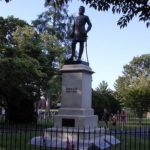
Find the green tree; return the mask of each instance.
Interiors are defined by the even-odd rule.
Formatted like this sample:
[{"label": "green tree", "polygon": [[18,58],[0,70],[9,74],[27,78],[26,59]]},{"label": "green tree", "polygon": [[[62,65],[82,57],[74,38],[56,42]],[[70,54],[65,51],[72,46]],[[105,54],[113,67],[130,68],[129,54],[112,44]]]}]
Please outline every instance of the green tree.
[{"label": "green tree", "polygon": [[100,117],[98,118],[101,119],[103,114],[104,108],[105,108],[111,113],[117,113],[118,110],[120,110],[120,106],[119,101],[117,101],[115,97],[115,93],[110,89],[109,90],[107,82],[103,81],[102,81],[96,89],[92,91],[92,104],[96,114]]},{"label": "green tree", "polygon": [[123,105],[131,108],[135,110],[140,118],[141,116],[142,118],[143,113],[149,109],[150,103],[149,99],[150,99],[150,76],[149,77],[150,71],[150,55],[148,54],[144,55],[142,55],[138,57],[134,57],[132,61],[128,64],[124,66],[123,76],[119,77],[116,81],[115,87],[118,97]]},{"label": "green tree", "polygon": [[[37,33],[35,29],[22,21],[23,26],[20,26],[20,20],[15,18],[11,17],[11,22],[5,23],[8,19],[1,18],[2,23],[11,30],[5,30],[11,35],[9,40],[7,34],[3,31],[3,27],[0,28],[4,33],[5,37],[6,37],[3,43],[0,48],[0,71],[1,69],[0,76],[0,104],[4,106],[6,111],[7,119],[14,122],[27,122],[35,120],[34,111],[34,102],[40,99],[41,94],[42,94],[47,90],[48,86],[48,82],[58,71],[57,65],[58,61],[61,56],[63,51],[62,47],[55,36],[50,35],[46,33]],[[17,21],[19,22],[17,25]]]},{"label": "green tree", "polygon": [[37,19],[32,22],[34,26],[35,27],[37,28],[39,32],[44,32],[49,34],[52,35],[56,36],[61,44],[65,46],[65,51],[67,54],[70,50],[70,37],[71,25],[73,18],[72,16],[69,16],[68,11],[68,5],[63,5],[58,7],[54,7],[54,1],[48,2],[50,3],[45,2],[45,5],[46,11],[45,11],[39,15],[38,19]]},{"label": "green tree", "polygon": [[0,47],[1,49],[5,47],[5,49],[13,48],[12,47],[13,42],[12,39],[12,34],[16,29],[17,26],[21,26],[22,27],[28,24],[25,21],[21,20],[17,19],[19,18],[15,18],[12,16],[10,16],[5,19],[2,17],[0,17]]},{"label": "green tree", "polygon": [[130,87],[126,89],[127,95],[127,99],[128,99],[126,103],[129,106],[134,109],[139,117],[142,118],[145,111],[146,113],[150,107],[150,79],[146,79],[144,76],[140,76],[142,77],[134,83],[136,84],[134,84]]},{"label": "green tree", "polygon": [[61,76],[57,75],[54,75],[52,79],[50,81],[49,79],[47,91],[45,92],[45,96],[50,102],[51,109],[52,108],[56,108],[58,107],[57,104],[60,103],[61,99]]}]

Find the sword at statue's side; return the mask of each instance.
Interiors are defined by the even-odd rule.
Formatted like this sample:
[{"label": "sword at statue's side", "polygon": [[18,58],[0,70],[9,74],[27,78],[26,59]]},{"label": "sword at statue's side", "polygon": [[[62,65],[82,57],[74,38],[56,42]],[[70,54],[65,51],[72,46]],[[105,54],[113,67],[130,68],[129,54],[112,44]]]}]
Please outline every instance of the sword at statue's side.
[{"label": "sword at statue's side", "polygon": [[89,63],[88,55],[87,46],[87,38],[85,42],[86,54],[87,62]]}]

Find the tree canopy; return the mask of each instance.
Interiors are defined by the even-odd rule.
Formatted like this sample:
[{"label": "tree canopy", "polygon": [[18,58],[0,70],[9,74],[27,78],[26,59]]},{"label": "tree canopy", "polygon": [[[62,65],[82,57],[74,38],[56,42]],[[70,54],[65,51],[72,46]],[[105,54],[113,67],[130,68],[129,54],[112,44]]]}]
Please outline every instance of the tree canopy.
[{"label": "tree canopy", "polygon": [[[85,3],[91,7],[99,11],[108,11],[110,8],[115,15],[115,13],[122,14],[121,18],[119,19],[117,24],[122,28],[126,26],[134,17],[138,16],[140,22],[141,21],[142,21],[147,24],[146,25],[148,28],[150,25],[150,0],[79,0],[84,3]],[[63,5],[73,0],[55,0],[54,2],[56,7],[59,6]],[[50,0],[46,0],[47,3],[49,3],[52,1]],[[12,1],[10,0],[4,0],[7,2]]]},{"label": "tree canopy", "polygon": [[124,66],[124,68],[123,75],[119,77],[116,81],[115,88],[119,98],[123,105],[131,108],[135,110],[140,118],[141,116],[142,118],[143,113],[149,109],[150,105],[150,54],[146,54],[138,57],[134,57],[132,61],[128,64]]},{"label": "tree canopy", "polygon": [[[95,0],[80,0],[84,3],[85,3],[91,7],[99,11],[108,11],[110,8],[114,14],[117,13],[122,14],[121,18],[119,19],[117,24],[122,28],[126,26],[133,18],[133,17],[137,16],[139,17],[139,21],[141,21],[145,22],[147,27],[150,26],[150,1],[148,0]],[[62,5],[71,1],[72,0],[55,0],[55,2],[56,6],[61,5]],[[47,0],[47,2],[50,2],[52,0]]]},{"label": "tree canopy", "polygon": [[33,117],[34,111],[34,102],[39,100],[41,95],[47,91],[49,80],[51,80],[58,71],[57,64],[59,59],[63,53],[63,47],[59,42],[56,36],[47,34],[49,33],[38,33],[36,29],[30,25],[23,21],[13,17],[9,17],[5,19],[1,17],[0,20],[1,23],[0,28],[1,37],[0,54],[0,105],[4,107],[6,111],[7,118],[10,121],[33,121],[34,115]]},{"label": "tree canopy", "polygon": [[98,115],[99,119],[101,119],[103,114],[104,108],[106,108],[109,112],[113,114],[113,113],[117,113],[118,110],[120,110],[120,106],[119,102],[115,97],[115,93],[111,90],[108,88],[108,86],[107,82],[103,81],[102,81],[96,89],[92,91],[92,105],[94,109],[96,114]]},{"label": "tree canopy", "polygon": [[[34,116],[34,102],[40,100],[40,96],[44,95],[46,99],[52,98],[58,101],[60,97],[60,84],[61,80],[58,71],[64,59],[64,50],[66,50],[66,45],[69,45],[67,38],[68,27],[70,27],[70,19],[67,13],[67,5],[55,8],[53,0],[49,3],[45,2],[46,11],[39,15],[38,19],[34,20],[31,25],[30,25],[24,21],[19,19],[12,16],[5,19],[2,17],[0,17],[0,75],[0,106],[4,107],[6,111],[7,119],[10,121],[28,121],[29,119],[33,121]],[[24,107],[25,105],[30,108]],[[30,118],[27,116],[31,116]]]},{"label": "tree canopy", "polygon": [[54,7],[55,4],[54,1],[48,2],[50,3],[45,2],[45,11],[40,14],[36,20],[32,21],[32,23],[40,33],[44,32],[49,34],[52,35],[56,36],[61,44],[64,45],[65,49],[65,51],[67,54],[69,50],[70,52],[70,39],[71,23],[73,19],[73,17],[68,14],[68,5],[63,5],[59,7]]}]

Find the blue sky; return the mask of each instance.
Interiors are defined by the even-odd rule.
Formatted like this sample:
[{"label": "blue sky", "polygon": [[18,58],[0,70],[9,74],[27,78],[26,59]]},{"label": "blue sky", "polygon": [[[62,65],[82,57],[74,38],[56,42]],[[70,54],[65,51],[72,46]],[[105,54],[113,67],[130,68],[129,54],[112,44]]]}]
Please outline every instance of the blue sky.
[{"label": "blue sky", "polygon": [[[78,15],[78,9],[80,5],[84,5],[86,8],[85,14],[88,15],[93,25],[91,30],[88,35],[88,51],[90,66],[94,72],[93,77],[92,87],[94,88],[98,86],[100,82],[105,81],[108,83],[109,88],[114,89],[113,85],[114,85],[115,81],[118,77],[118,76],[122,75],[123,67],[124,65],[129,63],[135,56],[139,56],[143,54],[148,54],[150,51],[150,28],[146,28],[145,24],[142,22],[138,22],[138,18],[134,18],[128,25],[125,29],[120,29],[117,25],[117,21],[121,15],[113,15],[111,11],[107,12],[99,12],[85,5],[77,0],[73,0],[73,2],[69,4],[69,9],[71,14]],[[23,0],[25,1],[17,0],[13,0],[7,4],[2,0],[0,3],[0,16],[6,17],[12,15],[21,19],[25,20],[30,23],[31,21],[36,19],[39,14],[45,10],[44,5],[44,0]],[[86,60],[85,52],[84,50],[83,58]]]}]

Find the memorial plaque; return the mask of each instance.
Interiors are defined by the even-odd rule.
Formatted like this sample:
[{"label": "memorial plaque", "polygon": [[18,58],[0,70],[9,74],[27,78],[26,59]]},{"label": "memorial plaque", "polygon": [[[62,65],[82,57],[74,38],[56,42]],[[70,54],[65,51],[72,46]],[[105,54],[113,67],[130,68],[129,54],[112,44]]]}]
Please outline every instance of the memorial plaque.
[{"label": "memorial plaque", "polygon": [[66,88],[65,92],[68,93],[77,93],[78,89],[79,88]]},{"label": "memorial plaque", "polygon": [[62,127],[75,127],[75,120],[73,119],[62,119]]}]

